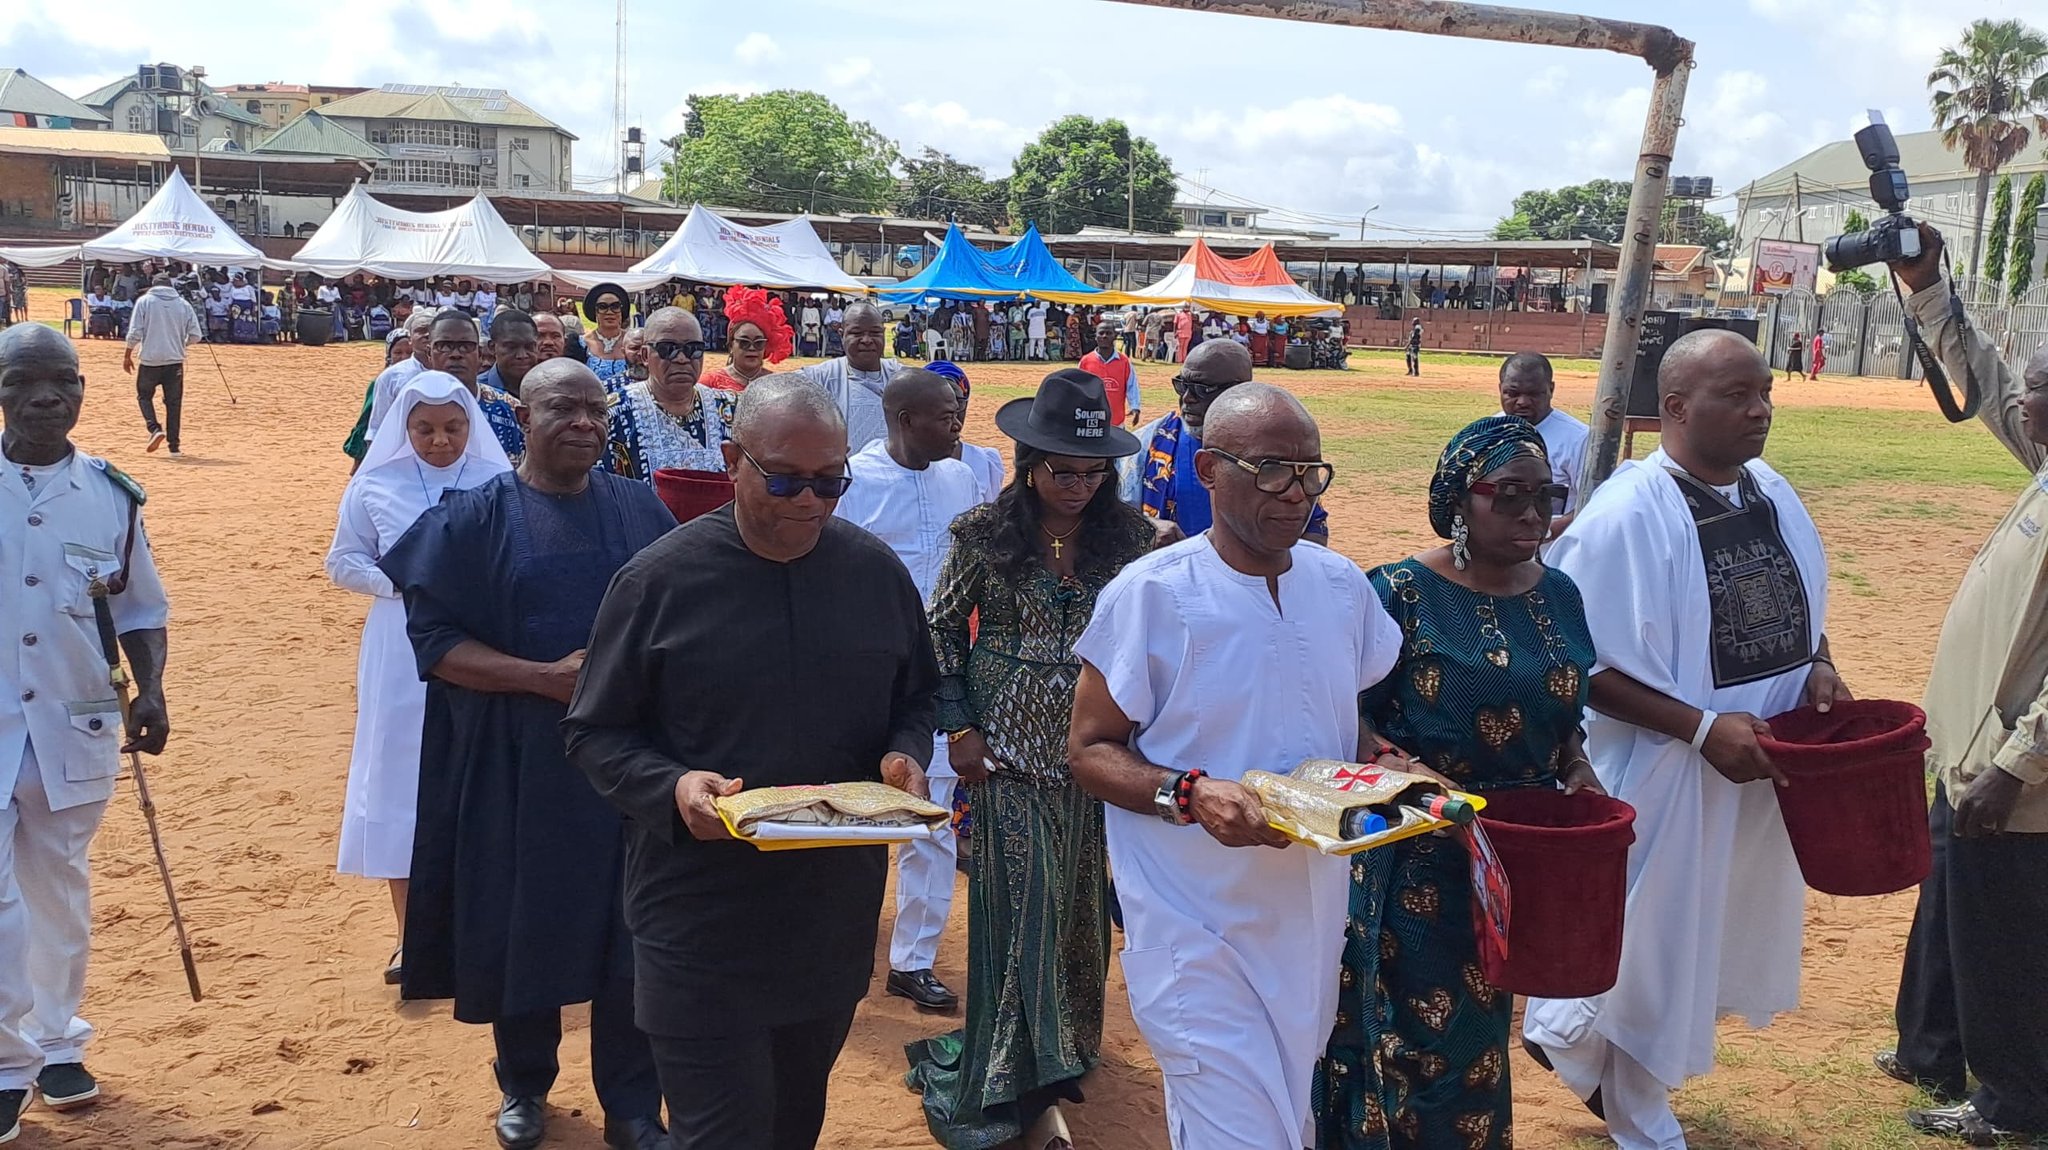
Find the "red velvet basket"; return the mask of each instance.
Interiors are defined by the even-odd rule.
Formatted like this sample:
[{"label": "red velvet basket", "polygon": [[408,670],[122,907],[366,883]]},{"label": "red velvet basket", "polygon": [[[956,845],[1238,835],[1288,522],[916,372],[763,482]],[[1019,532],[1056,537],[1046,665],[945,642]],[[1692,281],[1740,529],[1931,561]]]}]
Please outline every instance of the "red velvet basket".
[{"label": "red velvet basket", "polygon": [[1806,883],[1815,890],[1838,896],[1867,896],[1895,893],[1918,885],[1932,869],[1925,781],[1925,715],[1918,706],[1897,701],[1860,700],[1837,703],[1827,714],[1805,707],[1768,719],[1773,734],[1759,742],[1791,783],[1776,792],[1790,839]]},{"label": "red velvet basket", "polygon": [[1618,978],[1626,903],[1628,851],[1635,838],[1633,807],[1610,797],[1588,793],[1569,795],[1550,789],[1489,791],[1479,820],[1509,878],[1512,902],[1506,962],[1500,963],[1482,950],[1482,971],[1493,986],[1527,996],[1555,998],[1589,997],[1610,990]]},{"label": "red velvet basket", "polygon": [[653,489],[681,525],[733,501],[734,484],[727,473],[678,469],[657,469],[653,476]]}]

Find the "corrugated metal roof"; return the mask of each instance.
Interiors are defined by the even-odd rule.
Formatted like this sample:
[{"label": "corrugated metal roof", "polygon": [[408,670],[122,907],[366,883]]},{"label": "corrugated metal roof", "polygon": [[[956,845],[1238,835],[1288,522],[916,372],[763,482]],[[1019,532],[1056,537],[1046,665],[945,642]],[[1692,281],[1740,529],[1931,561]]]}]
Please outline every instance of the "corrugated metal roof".
[{"label": "corrugated metal roof", "polygon": [[[1752,194],[1773,195],[1791,192],[1795,173],[1803,187],[1814,189],[1840,189],[1861,191],[1868,188],[1869,173],[1852,138],[1830,143],[1756,180],[1747,190]],[[1914,184],[1974,178],[1960,151],[1951,151],[1943,145],[1939,131],[1895,134],[1901,157],[1900,164]],[[2019,173],[2048,171],[2048,165],[2039,148],[2029,148],[2000,171]]]},{"label": "corrugated metal roof", "polygon": [[83,158],[123,159],[133,161],[165,161],[171,157],[161,138],[154,135],[111,131],[71,131],[9,127],[0,127],[0,153],[38,154]]},{"label": "corrugated metal roof", "polygon": [[49,86],[20,68],[0,70],[0,112],[62,117],[97,125],[110,123],[105,116]]},{"label": "corrugated metal roof", "polygon": [[[267,127],[267,123],[261,117],[248,113],[238,101],[199,81],[198,89],[201,94],[213,97],[217,105],[215,115],[225,119],[259,127]],[[137,77],[132,72],[127,77],[110,83],[79,97],[79,102],[94,108],[109,109],[119,97],[137,85]]]},{"label": "corrugated metal roof", "polygon": [[468,122],[483,125],[536,128],[556,131],[574,140],[575,136],[502,90],[402,84],[394,84],[336,100],[320,109],[330,117],[372,119],[401,119]]},{"label": "corrugated metal roof", "polygon": [[329,119],[318,110],[310,110],[298,116],[252,150],[255,154],[296,154],[330,156],[343,156],[379,162],[387,158],[384,152],[355,133]]}]

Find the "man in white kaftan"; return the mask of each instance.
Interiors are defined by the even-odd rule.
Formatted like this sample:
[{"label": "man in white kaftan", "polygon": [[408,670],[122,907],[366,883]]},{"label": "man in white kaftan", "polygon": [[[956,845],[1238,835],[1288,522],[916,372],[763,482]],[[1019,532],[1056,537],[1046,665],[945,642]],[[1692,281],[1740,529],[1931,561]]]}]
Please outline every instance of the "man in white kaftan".
[{"label": "man in white kaftan", "polygon": [[846,309],[842,333],[845,355],[802,369],[797,373],[822,387],[839,405],[848,425],[849,450],[856,453],[868,444],[887,437],[888,423],[883,411],[882,392],[891,379],[906,368],[897,360],[884,358],[885,324],[880,309],[868,301],[857,301]]},{"label": "man in white kaftan", "polygon": [[1777,771],[1756,743],[1759,721],[1806,704],[1829,705],[1848,696],[1830,661],[1825,633],[1829,570],[1818,532],[1791,485],[1758,459],[1769,431],[1771,370],[1752,345],[1728,332],[1702,331],[1674,343],[1659,373],[1665,448],[1615,472],[1550,549],[1547,562],[1573,577],[1588,602],[1603,605],[1588,616],[1598,652],[1586,749],[1605,788],[1637,809],[1619,982],[1603,996],[1572,1000],[1530,1000],[1524,1046],[1605,1119],[1620,1150],[1683,1150],[1686,1144],[1668,1093],[1714,1065],[1716,1018],[1733,1014],[1759,1028],[1798,1002],[1805,889],[1772,788]]},{"label": "man in white kaftan", "polygon": [[[929,371],[909,369],[893,377],[881,397],[888,420],[888,436],[854,452],[847,464],[853,481],[833,513],[878,537],[903,562],[928,608],[953,540],[951,523],[980,502],[980,484],[970,466],[951,456],[959,443],[958,396],[952,381]],[[927,1009],[949,1011],[958,1005],[958,995],[935,976],[937,947],[947,924],[954,893],[957,843],[949,822],[929,839],[905,844],[897,852],[896,918],[891,938],[887,991]],[[949,760],[947,737],[937,732],[928,777],[933,802],[950,809],[958,777]]]},{"label": "man in white kaftan", "polygon": [[[1197,467],[1217,512],[1212,530],[1131,564],[1102,591],[1093,621],[1075,648],[1082,661],[1069,754],[1081,785],[1107,802],[1107,843],[1125,922],[1124,973],[1134,1017],[1164,1075],[1167,1123],[1175,1150],[1282,1150],[1310,1145],[1311,1083],[1333,1021],[1350,891],[1346,861],[1290,845],[1266,824],[1257,800],[1236,781],[1250,768],[1285,773],[1308,757],[1356,759],[1359,749],[1358,693],[1390,672],[1402,637],[1358,566],[1335,552],[1299,542],[1310,508],[1328,480],[1315,423],[1286,391],[1246,383],[1215,401]],[[1221,453],[1249,462],[1257,477]]]}]

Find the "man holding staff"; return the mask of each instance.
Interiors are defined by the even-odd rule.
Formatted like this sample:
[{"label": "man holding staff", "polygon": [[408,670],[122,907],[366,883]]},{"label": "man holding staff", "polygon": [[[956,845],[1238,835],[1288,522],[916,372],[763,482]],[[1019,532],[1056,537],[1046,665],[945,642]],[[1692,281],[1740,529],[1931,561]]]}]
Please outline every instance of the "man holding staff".
[{"label": "man holding staff", "polygon": [[1291,1149],[1311,1145],[1311,1084],[1335,1017],[1349,900],[1348,861],[1294,846],[1267,824],[1257,797],[1238,782],[1248,768],[1287,773],[1306,758],[1360,759],[1358,694],[1388,674],[1400,651],[1402,635],[1360,568],[1333,550],[1301,542],[1312,504],[1333,479],[1313,420],[1295,397],[1271,385],[1244,382],[1210,404],[1196,469],[1214,504],[1214,525],[1203,534],[1135,561],[1107,586],[1075,651],[1084,660],[1073,706],[1068,750],[1076,782],[1107,804],[1106,839],[1127,933],[1122,962],[1133,1014],[1165,1078],[1166,1119],[1176,1150]]},{"label": "man holding staff", "polygon": [[[90,946],[88,849],[111,797],[123,752],[162,753],[169,729],[162,687],[168,608],[139,512],[145,496],[138,484],[104,461],[79,452],[68,439],[79,418],[85,384],[71,342],[47,326],[25,325],[0,332],[0,464],[0,632],[9,651],[0,660],[0,1143],[13,1140],[32,1089],[57,1111],[91,1104],[100,1090],[81,1059],[94,1028],[79,1016]],[[104,583],[112,620],[137,685],[127,735],[99,639],[90,588]]]},{"label": "man holding staff", "polygon": [[1592,680],[1586,750],[1605,789],[1637,810],[1619,981],[1607,994],[1585,999],[1530,999],[1524,1048],[1603,1118],[1620,1150],[1683,1150],[1685,1141],[1669,1093],[1713,1066],[1717,1017],[1736,1014],[1758,1028],[1797,1005],[1806,890],[1771,784],[1785,779],[1757,742],[1768,716],[1850,698],[1831,661],[1825,628],[1829,573],[1820,535],[1791,485],[1760,460],[1771,427],[1773,370],[1751,343],[1732,332],[1706,329],[1673,343],[1658,372],[1663,445],[1646,459],[1617,470],[1551,548],[1547,560],[1581,587],[1599,659]]}]

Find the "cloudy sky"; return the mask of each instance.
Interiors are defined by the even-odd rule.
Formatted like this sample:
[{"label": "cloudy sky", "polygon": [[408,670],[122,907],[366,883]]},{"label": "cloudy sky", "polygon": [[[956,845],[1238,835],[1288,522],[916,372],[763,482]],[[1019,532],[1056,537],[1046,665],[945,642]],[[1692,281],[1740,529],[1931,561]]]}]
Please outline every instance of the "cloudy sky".
[{"label": "cloudy sky", "polygon": [[[1639,61],[1611,54],[1471,42],[1141,7],[1101,0],[754,0],[631,0],[628,116],[657,140],[678,130],[689,93],[818,89],[914,151],[929,144],[1003,174],[1017,149],[1058,116],[1121,116],[1165,148],[1193,200],[1263,205],[1353,230],[1370,208],[1372,226],[1456,235],[1488,228],[1520,190],[1630,174],[1647,101],[1649,70]],[[74,4],[0,4],[0,67],[20,66],[74,95],[152,60],[205,65],[213,82],[444,83],[505,88],[579,135],[576,169],[593,187],[610,174],[614,43],[610,5],[571,6],[534,0],[441,0],[421,5],[330,4],[263,8],[260,21],[219,6],[215,18],[164,20],[160,4],[99,0],[88,28]],[[1714,0],[1523,0],[1530,6],[1665,23],[1699,44],[1676,172],[1710,176],[1728,190],[1849,132],[1866,107],[1881,108],[1902,132],[1929,126],[1924,79],[1937,47],[1954,40],[1968,16],[2022,17],[2048,29],[2048,0]]]}]

